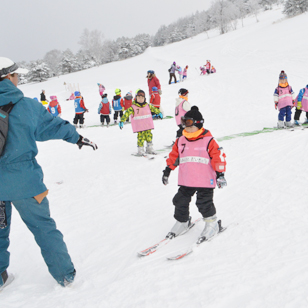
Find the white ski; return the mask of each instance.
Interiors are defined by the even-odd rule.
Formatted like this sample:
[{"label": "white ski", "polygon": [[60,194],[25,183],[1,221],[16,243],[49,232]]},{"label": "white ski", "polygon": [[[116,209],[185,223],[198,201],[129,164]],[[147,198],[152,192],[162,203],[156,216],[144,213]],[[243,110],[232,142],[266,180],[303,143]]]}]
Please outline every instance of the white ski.
[{"label": "white ski", "polygon": [[[155,252],[160,248],[168,244],[171,240],[175,238],[176,237],[170,237],[166,236],[165,238],[156,244],[138,252],[138,255],[141,256],[147,256]],[[195,224],[202,220],[202,218],[199,218],[192,222],[188,230],[185,232],[180,235],[182,235],[188,232],[191,228],[195,226]]]},{"label": "white ski", "polygon": [[227,229],[229,227],[222,227],[221,224],[221,220],[218,221],[219,227],[219,231],[217,235],[208,240],[204,237],[199,237],[197,241],[193,244],[187,248],[183,251],[183,250],[175,255],[173,255],[166,258],[169,260],[178,260],[183,258],[190,254],[204,242],[207,242],[212,240],[218,235],[219,235]]}]

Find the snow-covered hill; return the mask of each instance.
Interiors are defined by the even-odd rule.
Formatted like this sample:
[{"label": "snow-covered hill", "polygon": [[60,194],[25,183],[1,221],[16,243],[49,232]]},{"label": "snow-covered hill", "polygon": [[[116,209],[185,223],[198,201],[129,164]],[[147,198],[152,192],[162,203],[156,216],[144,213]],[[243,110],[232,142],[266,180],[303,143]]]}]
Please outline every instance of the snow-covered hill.
[{"label": "snow-covered hill", "polygon": [[[76,146],[60,141],[40,143],[38,161],[43,168],[47,185],[50,191],[49,197],[52,216],[63,233],[71,256],[77,270],[77,276],[72,288],[62,289],[50,276],[32,236],[14,209],[11,234],[11,263],[9,270],[17,278],[0,295],[1,308],[22,307],[68,308],[91,307],[226,307],[231,308],[246,307],[308,307],[306,291],[308,281],[307,248],[308,236],[306,232],[308,219],[306,187],[308,179],[307,172],[308,130],[282,131],[219,142],[227,156],[227,187],[222,190],[216,189],[214,199],[218,216],[225,225],[238,224],[211,242],[204,244],[190,256],[179,261],[167,261],[166,256],[193,242],[204,228],[201,222],[185,236],[176,239],[160,251],[146,258],[138,258],[136,252],[162,239],[174,224],[172,199],[177,190],[177,170],[171,174],[168,187],[161,183],[162,171],[165,167],[164,153],[152,160],[132,157],[131,153],[136,152],[137,139],[127,124],[122,131],[118,127],[81,129],[79,133],[98,143],[98,152],[86,147],[79,151]],[[272,97],[281,69],[285,70],[292,87],[296,93],[307,84],[307,43],[304,30],[308,25],[307,13],[285,21],[280,8],[259,14],[259,23],[252,17],[244,20],[245,27],[223,35],[213,31],[181,42],[158,48],[149,48],[144,54],[131,59],[52,79],[44,83],[21,86],[26,96],[35,97],[45,88],[47,96],[57,95],[61,103],[63,118],[72,121],[74,114],[73,102],[65,100],[68,94],[63,83],[78,84],[90,112],[86,116],[85,125],[100,124],[97,110],[100,100],[97,83],[104,83],[110,100],[116,88],[122,89],[122,93],[140,88],[147,91],[146,70],[154,69],[162,85],[162,106],[166,115],[173,115],[175,98],[180,87],[189,89],[189,101],[199,107],[205,119],[205,126],[217,138],[236,133],[276,126],[277,116]],[[176,126],[175,120],[155,121],[154,148],[161,149],[175,139]],[[189,65],[188,78],[183,84],[168,85],[168,69],[174,60],[182,66]],[[200,77],[198,69],[209,58],[218,71],[213,75]],[[190,214],[196,219],[199,215],[193,199]]]}]

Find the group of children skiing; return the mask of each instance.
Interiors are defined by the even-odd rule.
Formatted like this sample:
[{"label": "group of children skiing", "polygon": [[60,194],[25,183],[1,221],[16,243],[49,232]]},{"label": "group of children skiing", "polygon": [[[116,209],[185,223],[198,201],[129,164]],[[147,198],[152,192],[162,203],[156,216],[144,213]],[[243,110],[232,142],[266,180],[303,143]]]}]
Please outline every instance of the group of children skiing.
[{"label": "group of children skiing", "polygon": [[[279,110],[277,127],[281,129],[286,128],[291,128],[295,126],[299,126],[302,124],[298,121],[303,110],[306,114],[306,118],[303,124],[308,123],[308,85],[300,90],[298,95],[296,97],[294,92],[288,81],[287,75],[284,71],[280,71],[278,85],[275,89],[274,94],[274,99],[275,109]],[[292,108],[295,107],[294,123],[290,117],[292,116]]]},{"label": "group of children skiing", "polygon": [[[173,62],[171,66],[168,70],[170,78],[169,79],[169,84],[178,82],[176,77],[175,72],[177,72],[178,73],[179,81],[180,82],[187,78],[188,65],[185,66],[183,70],[182,67],[176,64],[176,62]],[[172,81],[172,79],[174,79],[173,83]]]},{"label": "group of children skiing", "polygon": [[213,65],[212,65],[210,60],[207,60],[206,64],[205,65],[200,67],[200,71],[201,71],[200,75],[207,75],[211,74],[216,73],[216,70]]}]

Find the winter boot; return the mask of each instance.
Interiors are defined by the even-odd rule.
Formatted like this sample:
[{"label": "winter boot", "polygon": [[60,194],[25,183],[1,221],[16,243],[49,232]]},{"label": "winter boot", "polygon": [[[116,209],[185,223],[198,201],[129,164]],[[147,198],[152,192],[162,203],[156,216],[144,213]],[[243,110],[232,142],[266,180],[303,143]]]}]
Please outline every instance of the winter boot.
[{"label": "winter boot", "polygon": [[78,128],[78,125],[76,124],[74,124],[75,128]]},{"label": "winter boot", "polygon": [[306,118],[303,124],[308,124],[308,118]]},{"label": "winter boot", "polygon": [[278,121],[277,126],[277,128],[281,129],[285,128],[284,121]]},{"label": "winter boot", "polygon": [[145,154],[144,149],[145,148],[141,147],[138,146],[137,156],[144,156]]},{"label": "winter boot", "polygon": [[188,218],[190,219],[186,222],[182,222],[176,221],[175,225],[173,226],[171,230],[167,235],[166,237],[171,239],[178,236],[179,235],[183,234],[187,231],[188,231],[191,224],[191,217]]},{"label": "winter boot", "polygon": [[0,292],[8,285],[14,280],[14,276],[10,274],[9,276],[6,270],[2,273],[1,272],[0,279]]},{"label": "winter boot", "polygon": [[107,123],[107,129],[109,127],[109,123]]},{"label": "winter boot", "polygon": [[285,126],[288,128],[293,128],[294,126],[294,125],[291,121],[287,121],[286,123],[285,121]]},{"label": "winter boot", "polygon": [[80,128],[84,128],[84,124],[80,124]]},{"label": "winter boot", "polygon": [[70,274],[65,276],[63,281],[59,281],[59,284],[64,287],[70,287],[72,284],[74,280],[76,274],[76,270],[75,270]]},{"label": "winter boot", "polygon": [[294,125],[299,126],[300,124],[298,120],[294,120]]},{"label": "winter boot", "polygon": [[153,149],[153,145],[152,142],[148,142],[147,144],[146,151],[147,154],[156,154]]},{"label": "winter boot", "polygon": [[205,227],[200,236],[200,238],[204,238],[205,240],[209,240],[219,232],[219,226],[218,224],[216,215],[212,215],[214,216],[203,218],[203,219],[205,223]]},{"label": "winter boot", "polygon": [[117,120],[114,120],[114,124],[117,124]]}]

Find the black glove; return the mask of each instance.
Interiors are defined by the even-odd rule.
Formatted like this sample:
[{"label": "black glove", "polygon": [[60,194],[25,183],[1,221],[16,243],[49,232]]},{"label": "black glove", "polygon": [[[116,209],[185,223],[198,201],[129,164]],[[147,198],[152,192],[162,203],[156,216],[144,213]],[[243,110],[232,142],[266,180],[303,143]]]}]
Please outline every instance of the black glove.
[{"label": "black glove", "polygon": [[85,138],[80,135],[79,134],[79,138],[77,142],[78,143],[76,143],[80,150],[82,147],[82,146],[86,145],[87,146],[91,146],[93,149],[94,150],[98,149],[97,145],[89,140],[90,139]]},{"label": "black glove", "polygon": [[163,174],[162,181],[164,185],[167,185],[168,184],[168,180],[171,170],[168,166],[164,169],[166,170],[163,170]]},{"label": "black glove", "polygon": [[217,176],[217,186],[219,189],[224,187],[227,186],[227,182],[224,176],[224,173],[216,172]]}]

